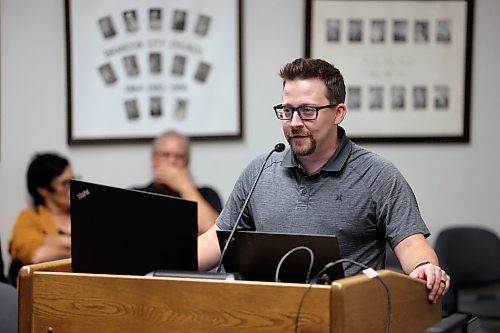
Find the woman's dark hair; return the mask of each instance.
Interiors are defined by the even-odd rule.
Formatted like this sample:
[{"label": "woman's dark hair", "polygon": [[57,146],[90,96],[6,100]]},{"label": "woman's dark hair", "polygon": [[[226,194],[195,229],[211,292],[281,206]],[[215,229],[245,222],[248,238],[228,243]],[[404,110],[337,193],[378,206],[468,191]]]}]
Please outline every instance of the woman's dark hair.
[{"label": "woman's dark hair", "polygon": [[65,168],[69,165],[69,160],[54,153],[42,153],[35,155],[30,164],[27,171],[27,182],[28,190],[32,197],[34,206],[43,205],[45,204],[43,197],[37,191],[38,188],[45,188],[52,191],[51,183],[53,179],[62,174]]}]

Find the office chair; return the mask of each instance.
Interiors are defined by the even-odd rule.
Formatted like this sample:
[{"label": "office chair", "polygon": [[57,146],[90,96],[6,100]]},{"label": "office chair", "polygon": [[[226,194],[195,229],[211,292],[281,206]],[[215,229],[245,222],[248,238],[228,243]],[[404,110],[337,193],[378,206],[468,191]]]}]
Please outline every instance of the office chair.
[{"label": "office chair", "polygon": [[482,288],[473,300],[459,298],[461,290],[482,287],[490,287],[494,284],[500,282],[500,240],[496,234],[486,229],[475,227],[453,227],[441,231],[436,240],[435,247],[441,266],[451,277],[451,286],[443,301],[443,315],[450,314],[455,312],[462,313],[480,318],[500,320],[500,299],[493,293],[486,288]]},{"label": "office chair", "polygon": [[12,285],[17,288],[17,279],[20,269],[25,265],[16,259],[13,258],[9,266],[8,273],[8,282]]},{"label": "office chair", "polygon": [[0,241],[0,282],[7,282],[7,278],[4,273],[4,264],[1,249],[1,239]]},{"label": "office chair", "polygon": [[18,297],[17,290],[12,286],[6,283],[0,283],[0,332],[5,333],[17,333],[18,311]]},{"label": "office chair", "polygon": [[466,314],[455,313],[451,315],[442,319],[441,321],[430,327],[426,331],[426,333],[487,333],[483,328],[475,316],[469,320]]}]

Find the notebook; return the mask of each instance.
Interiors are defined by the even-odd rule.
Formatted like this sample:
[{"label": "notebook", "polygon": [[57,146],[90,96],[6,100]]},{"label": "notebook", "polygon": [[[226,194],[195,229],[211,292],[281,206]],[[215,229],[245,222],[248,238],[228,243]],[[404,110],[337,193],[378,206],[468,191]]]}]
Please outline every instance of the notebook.
[{"label": "notebook", "polygon": [[[223,259],[223,265],[226,272],[238,273],[245,280],[274,282],[277,268],[280,261],[287,252],[298,247],[307,247],[312,251],[314,258],[310,278],[314,278],[317,273],[327,264],[340,259],[340,250],[336,236],[324,235],[290,234],[248,231],[237,231],[234,236]],[[308,251],[302,249],[293,251],[282,263],[278,277],[280,282],[290,282],[305,283],[310,263],[310,255]],[[325,272],[329,278],[329,282],[344,277],[343,266],[339,263]],[[231,231],[218,230],[217,234],[221,252]]]},{"label": "notebook", "polygon": [[179,198],[133,190],[119,188],[75,180],[71,180],[70,185],[71,206],[70,210],[71,216],[72,266],[73,272],[142,275],[151,271],[161,269],[191,271],[197,271],[197,203]]}]

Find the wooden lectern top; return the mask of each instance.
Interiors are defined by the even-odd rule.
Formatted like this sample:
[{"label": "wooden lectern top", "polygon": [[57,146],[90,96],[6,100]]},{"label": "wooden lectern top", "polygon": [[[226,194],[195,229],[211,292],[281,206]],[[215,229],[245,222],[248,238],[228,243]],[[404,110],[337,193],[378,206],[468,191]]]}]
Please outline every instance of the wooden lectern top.
[{"label": "wooden lectern top", "polygon": [[[298,320],[298,332],[344,333],[369,332],[385,332],[386,310],[387,306],[385,290],[380,282],[361,275],[335,281],[332,285],[314,285],[282,283],[150,277],[75,273],[71,273],[71,258],[47,263],[26,266],[21,269],[19,279],[19,332],[82,332],[159,332],[294,332],[299,306],[303,300]],[[422,332],[441,318],[440,304],[428,304],[425,283],[395,272],[383,270],[379,274],[390,288],[392,300],[391,332]]]}]

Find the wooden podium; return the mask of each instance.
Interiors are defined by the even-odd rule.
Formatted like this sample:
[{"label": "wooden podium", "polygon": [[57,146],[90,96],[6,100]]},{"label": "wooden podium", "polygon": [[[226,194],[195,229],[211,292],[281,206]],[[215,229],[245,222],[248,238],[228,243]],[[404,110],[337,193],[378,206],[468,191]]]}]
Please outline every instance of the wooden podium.
[{"label": "wooden podium", "polygon": [[[26,266],[21,269],[19,277],[19,332],[42,332],[46,333],[93,332],[105,333],[112,332],[249,332],[295,332],[296,319],[298,327],[297,332],[326,332],[346,333],[385,332],[387,312],[386,292],[380,281],[360,275],[335,281],[332,285],[310,285],[302,284],[212,280],[71,273],[71,258],[47,263]],[[393,271],[381,270],[380,275],[390,289],[392,303],[391,332],[425,332],[426,328],[441,320],[441,304],[428,304],[425,283]],[[297,314],[302,299],[301,312]]]}]

